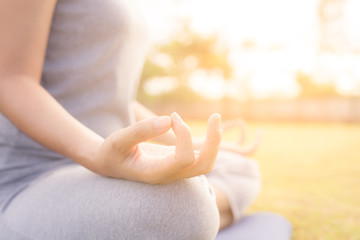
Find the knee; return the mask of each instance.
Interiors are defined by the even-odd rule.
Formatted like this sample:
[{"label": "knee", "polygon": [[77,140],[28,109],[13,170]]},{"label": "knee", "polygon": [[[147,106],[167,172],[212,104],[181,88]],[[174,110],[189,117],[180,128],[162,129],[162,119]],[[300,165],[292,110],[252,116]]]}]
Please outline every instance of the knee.
[{"label": "knee", "polygon": [[248,162],[247,163],[248,176],[253,178],[260,182],[261,180],[261,175],[259,167],[259,165],[255,160],[246,158],[243,160]]},{"label": "knee", "polygon": [[245,157],[241,155],[230,152],[220,152],[220,156],[217,163],[216,163],[213,171],[208,176],[210,182],[214,184],[227,189],[234,194],[237,194],[239,198],[246,198],[252,201],[258,194],[262,185],[261,176],[258,163],[252,159]]},{"label": "knee", "polygon": [[[219,215],[215,199],[212,193],[205,177],[200,177],[196,178],[184,180],[165,186],[152,186],[151,193],[154,194],[153,197],[145,197],[144,201],[149,202],[149,206],[148,211],[142,211],[143,225],[147,226],[149,232],[155,231],[153,239],[214,239],[219,228]],[[157,226],[153,224],[155,218]],[[166,230],[161,233],[161,229]]]},{"label": "knee", "polygon": [[244,176],[247,177],[250,184],[251,184],[252,188],[253,197],[256,197],[258,194],[260,190],[262,183],[261,176],[258,163],[251,159],[244,159],[248,162],[247,163],[246,167],[248,174]]},{"label": "knee", "polygon": [[126,188],[118,192],[114,191],[111,197],[113,206],[101,214],[99,221],[104,223],[107,221],[116,226],[106,230],[110,234],[118,239],[214,239],[219,228],[219,215],[215,200],[212,194],[206,179],[202,177],[195,178],[178,181],[174,183],[166,185],[152,185],[133,182],[126,182]]},{"label": "knee", "polygon": [[235,221],[236,220],[240,219],[243,215],[245,211],[254,201],[260,192],[261,186],[261,176],[257,162],[253,160],[237,154],[229,152],[220,152],[219,160],[215,165],[214,170],[208,176],[209,182],[223,191],[227,198],[231,207]]},{"label": "knee", "polygon": [[215,239],[219,226],[219,216],[215,201],[211,195],[209,186],[205,177],[200,177],[183,180],[166,185],[153,185],[117,179],[101,177],[79,167],[61,170],[41,181],[17,197],[8,208],[4,217],[9,227],[34,239],[104,239],[108,240],[117,239],[146,239]]},{"label": "knee", "polygon": [[253,159],[242,156],[238,156],[238,159],[235,158],[236,162],[230,162],[227,167],[229,180],[233,179],[239,185],[243,185],[244,191],[245,189],[249,198],[255,198],[258,194],[260,190],[262,184],[261,175],[258,163]]},{"label": "knee", "polygon": [[236,221],[241,218],[248,207],[253,203],[260,192],[262,183],[261,176],[259,169],[258,163],[251,159],[244,158],[244,164],[240,167],[238,169],[234,169],[234,173],[238,171],[238,174],[233,174],[230,176],[235,184],[232,187],[232,193],[229,193],[230,197],[232,201],[234,217]]}]

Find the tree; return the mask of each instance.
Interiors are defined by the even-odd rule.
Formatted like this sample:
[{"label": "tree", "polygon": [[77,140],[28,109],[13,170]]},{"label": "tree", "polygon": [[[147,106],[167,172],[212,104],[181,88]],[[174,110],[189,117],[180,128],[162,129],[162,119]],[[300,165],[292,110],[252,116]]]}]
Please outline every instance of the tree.
[{"label": "tree", "polygon": [[301,72],[297,72],[296,79],[301,91],[300,92],[299,97],[302,98],[317,98],[334,97],[339,96],[339,94],[336,89],[336,88],[333,83],[330,83],[322,84],[314,82],[310,76]]},{"label": "tree", "polygon": [[[222,45],[221,45],[219,37],[215,34],[204,37],[192,31],[187,20],[184,23],[180,31],[166,43],[156,47],[151,51],[145,64],[139,88],[138,100],[148,98],[144,86],[146,82],[155,77],[163,76],[176,78],[179,84],[177,88],[172,91],[173,97],[168,94],[164,94],[158,97],[174,100],[174,96],[179,96],[181,100],[181,94],[176,94],[176,90],[183,93],[186,92],[191,95],[196,94],[195,92],[183,89],[185,88],[189,88],[189,78],[196,70],[201,69],[215,72],[220,75],[225,79],[231,79],[233,74],[233,68],[228,60],[229,50]],[[159,64],[154,60],[158,56],[166,56],[166,58],[170,59],[170,64],[164,65]],[[202,99],[202,97],[197,98],[192,95],[191,100]]]}]

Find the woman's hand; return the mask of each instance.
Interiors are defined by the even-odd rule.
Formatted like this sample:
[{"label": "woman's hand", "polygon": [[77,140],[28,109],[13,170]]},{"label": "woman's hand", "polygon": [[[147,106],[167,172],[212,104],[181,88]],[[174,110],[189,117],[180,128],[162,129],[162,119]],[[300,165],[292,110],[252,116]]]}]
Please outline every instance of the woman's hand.
[{"label": "woman's hand", "polygon": [[[95,157],[96,167],[94,171],[106,176],[126,179],[154,184],[172,182],[180,179],[192,177],[208,173],[212,170],[217,154],[221,140],[221,118],[219,114],[215,114],[211,115],[208,121],[208,126],[207,135],[199,153],[195,153],[193,149],[191,132],[189,128],[176,113],[172,113],[171,118],[165,116],[151,119],[143,120],[127,128],[122,129],[108,137],[99,148]],[[167,132],[171,127],[176,135],[176,145],[175,147],[144,143]]]},{"label": "woman's hand", "polygon": [[[233,152],[244,155],[248,155],[254,152],[257,148],[261,140],[262,136],[262,132],[258,131],[256,136],[254,140],[249,144],[244,146],[244,142],[246,138],[246,124],[244,120],[240,118],[236,119],[235,119],[224,121],[222,125],[223,131],[224,132],[232,130],[235,128],[239,128],[240,132],[239,137],[237,141],[222,141],[220,145],[220,149]],[[200,148],[202,144],[202,142],[201,138],[194,138],[193,140],[194,144],[193,144],[195,149]]]}]

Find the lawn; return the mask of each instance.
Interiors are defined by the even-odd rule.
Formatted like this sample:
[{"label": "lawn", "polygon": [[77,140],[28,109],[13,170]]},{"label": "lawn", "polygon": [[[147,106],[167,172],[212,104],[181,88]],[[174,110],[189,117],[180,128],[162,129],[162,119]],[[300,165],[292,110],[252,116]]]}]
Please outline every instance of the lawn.
[{"label": "lawn", "polygon": [[[249,137],[254,136],[256,128],[262,128],[264,133],[263,140],[258,150],[253,156],[260,164],[263,177],[263,190],[250,211],[271,211],[280,213],[288,218],[292,222],[294,230],[292,240],[360,240],[360,124],[327,124],[293,123],[263,123],[249,123]],[[195,136],[205,132],[205,124],[198,122],[188,122]],[[225,135],[224,139],[235,139],[236,131]]]}]

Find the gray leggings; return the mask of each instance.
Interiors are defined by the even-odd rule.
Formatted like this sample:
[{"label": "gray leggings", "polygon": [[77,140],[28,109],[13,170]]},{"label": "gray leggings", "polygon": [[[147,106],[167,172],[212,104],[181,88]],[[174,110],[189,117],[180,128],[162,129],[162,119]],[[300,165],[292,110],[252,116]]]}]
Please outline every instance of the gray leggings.
[{"label": "gray leggings", "polygon": [[[33,240],[96,239],[178,239],[214,239],[217,235],[219,223],[219,217],[213,192],[205,176],[178,181],[167,185],[152,185],[117,179],[106,178],[95,174],[80,166],[76,164],[56,169],[43,175],[30,184],[30,186],[14,197],[0,217],[0,239],[15,240],[29,239]],[[230,166],[231,159],[234,155],[225,156],[218,162],[213,173],[208,176],[209,181],[215,184],[226,186],[225,193],[232,189],[235,193],[228,193],[233,208],[237,208],[234,213],[239,215],[253,200],[258,192],[260,184],[256,168],[251,169],[254,164],[249,162],[235,162],[240,166],[238,170],[234,167],[225,175],[226,166]],[[238,207],[233,203],[238,198]]]},{"label": "gray leggings", "polygon": [[208,186],[205,177],[201,177],[180,181],[166,185],[152,185],[117,179],[106,178],[97,175],[80,166],[71,166],[59,169],[41,177],[16,197],[12,201],[3,214],[3,222],[12,233],[13,237],[6,237],[5,239],[61,240],[74,239],[164,239],[212,239],[216,236],[219,220],[216,204]]}]

